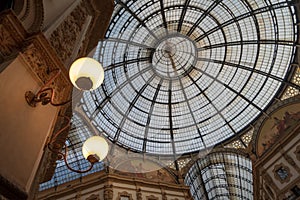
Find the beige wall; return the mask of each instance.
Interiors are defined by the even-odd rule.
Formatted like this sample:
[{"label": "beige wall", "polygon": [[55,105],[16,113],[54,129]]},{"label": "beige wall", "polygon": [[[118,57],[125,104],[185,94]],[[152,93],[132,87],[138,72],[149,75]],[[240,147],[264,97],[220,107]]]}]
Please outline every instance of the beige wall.
[{"label": "beige wall", "polygon": [[24,97],[26,90],[38,91],[39,86],[30,73],[26,65],[19,56],[0,74],[0,92],[1,96],[0,101],[0,159],[0,172],[3,177],[10,181],[24,191],[28,192],[29,190],[35,174],[43,152],[43,147],[51,129],[57,110],[58,109],[50,106],[43,106],[39,105],[35,108],[30,107],[27,103]]}]

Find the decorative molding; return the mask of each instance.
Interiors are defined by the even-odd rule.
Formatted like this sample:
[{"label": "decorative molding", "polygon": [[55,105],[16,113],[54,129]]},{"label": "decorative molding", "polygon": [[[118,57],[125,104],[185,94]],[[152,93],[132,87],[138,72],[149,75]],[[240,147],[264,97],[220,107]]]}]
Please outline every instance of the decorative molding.
[{"label": "decorative molding", "polygon": [[84,1],[82,1],[70,14],[52,33],[50,36],[49,40],[52,45],[56,51],[63,63],[66,63],[71,56],[72,56],[74,49],[74,45],[77,45],[80,38],[81,32],[88,16],[88,11],[86,8]]},{"label": "decorative molding", "polygon": [[167,195],[165,191],[162,191],[162,200],[167,200]]},{"label": "decorative molding", "polygon": [[265,193],[273,199],[275,198],[274,192],[273,191],[269,186],[268,184],[265,184],[265,189],[264,193]]},{"label": "decorative molding", "polygon": [[264,184],[271,187],[273,190],[273,191],[277,192],[279,190],[276,185],[275,185],[273,180],[269,174],[264,171],[262,171],[261,176],[262,174],[263,181],[258,183],[258,184],[262,184],[264,180],[265,183]]},{"label": "decorative molding", "polygon": [[285,165],[281,163],[276,165],[275,164],[273,171],[272,171],[276,180],[280,181],[281,184],[286,183],[288,183],[289,182],[291,177],[292,177],[292,175],[290,171],[289,167],[285,166]]},{"label": "decorative molding", "polygon": [[141,188],[138,188],[136,194],[136,196],[137,200],[142,200],[142,193]]},{"label": "decorative molding", "polygon": [[106,185],[104,188],[104,200],[113,200],[113,188],[112,187],[114,186],[110,185]]},{"label": "decorative molding", "polygon": [[21,15],[23,16],[17,16],[19,17],[21,21],[25,21],[26,17],[28,17],[30,9],[30,3],[31,5],[30,1],[32,0],[25,0],[24,2],[25,12]]},{"label": "decorative molding", "polygon": [[52,72],[59,68],[62,72],[56,79],[54,83],[53,82],[51,87],[55,90],[55,96],[54,100],[58,102],[62,102],[68,100],[71,92],[72,86],[68,78],[67,71],[62,63],[58,59],[56,54],[47,40],[41,33],[34,36],[26,41],[27,46],[23,50],[23,51],[20,55],[27,64],[30,70],[35,76],[42,84],[46,83],[51,77],[53,75]]},{"label": "decorative molding", "polygon": [[283,156],[285,160],[299,172],[300,172],[300,168],[293,159],[292,157],[285,153],[283,153]]},{"label": "decorative molding", "polygon": [[[19,9],[18,17],[25,25],[27,20],[28,21],[31,23],[25,28],[29,31],[28,32],[34,33],[35,32],[41,31],[43,25],[44,19],[44,10],[43,1],[37,0],[24,0],[23,2],[23,6],[22,13]],[[17,2],[20,3],[22,2]]]},{"label": "decorative molding", "polygon": [[[28,38],[28,34],[19,20],[11,10],[8,10],[1,13],[0,18],[0,63],[2,60],[2,64],[0,67],[0,71],[2,71],[18,56],[22,61],[37,82],[42,85],[50,79],[52,75],[51,72],[58,68],[63,72],[60,75],[51,86],[51,87],[55,89],[55,101],[60,102],[66,101],[71,97],[72,87],[71,83],[69,80],[67,70],[57,55],[55,51],[49,42],[42,33],[37,33]],[[42,165],[43,168],[38,181],[39,183],[50,179],[53,175],[56,165],[57,156],[46,151]],[[69,116],[71,115],[67,107],[60,107],[60,113]],[[62,144],[63,144],[68,133],[63,133],[60,138],[56,139]],[[62,127],[62,123],[57,120],[54,129],[54,133]],[[25,2],[29,4],[29,1]]]},{"label": "decorative molding", "polygon": [[122,192],[119,192],[118,195],[117,200],[121,200],[121,197],[128,197],[128,200],[133,200],[132,196],[133,195],[125,191]]},{"label": "decorative molding", "polygon": [[93,194],[91,195],[87,198],[85,199],[88,200],[100,200],[100,199],[99,195]]},{"label": "decorative molding", "polygon": [[[91,194],[100,194],[100,199],[103,200],[109,199],[109,194],[113,200],[118,200],[118,193],[125,191],[132,194],[132,200],[146,200],[145,195],[150,195],[152,194],[159,197],[162,200],[162,196],[163,192],[158,191],[163,191],[167,194],[168,200],[173,196],[179,198],[179,199],[192,200],[190,193],[189,187],[183,184],[158,183],[154,181],[148,180],[142,180],[134,179],[127,177],[121,177],[116,174],[112,173],[108,173],[104,170],[90,174],[84,177],[80,180],[79,179],[64,183],[56,188],[52,188],[38,192],[38,199],[64,199],[62,198],[73,194],[77,191],[81,191],[84,195]],[[171,194],[177,193],[176,196]],[[94,188],[91,190],[89,189]]]},{"label": "decorative molding", "polygon": [[294,152],[296,156],[296,157],[300,162],[300,145],[296,147],[296,151]]},{"label": "decorative molding", "polygon": [[146,196],[146,200],[158,200],[159,198],[153,195],[149,195],[151,196]]},{"label": "decorative molding", "polygon": [[[66,69],[49,42],[41,32],[27,39],[23,43],[22,51],[19,54],[19,56],[25,64],[27,66],[28,70],[37,81],[42,85],[48,81],[53,76],[52,72],[58,69],[62,70],[60,74],[51,85],[54,90],[54,103],[65,102],[71,98],[72,89],[72,85],[68,77],[68,74]],[[56,166],[56,160],[58,159],[58,155],[52,153],[45,149],[45,153],[43,158],[39,183],[41,183],[50,180],[55,170]],[[59,115],[67,116],[72,117],[72,109],[71,105],[67,105],[59,108]],[[68,133],[68,129],[64,132],[53,142],[60,144],[61,149],[65,141]],[[61,129],[64,126],[63,121],[57,118],[53,129],[53,133],[54,133]]]},{"label": "decorative molding", "polygon": [[2,12],[0,16],[0,61],[3,61],[10,57],[13,53],[14,54],[20,50],[24,41],[27,36],[27,33],[18,19],[15,15],[11,10],[7,10],[3,12]]},{"label": "decorative molding", "polygon": [[31,25],[29,29],[27,30],[30,32],[36,32],[41,31],[44,21],[44,10],[43,1],[39,0],[34,0],[33,6],[34,12],[35,13],[34,20]]}]

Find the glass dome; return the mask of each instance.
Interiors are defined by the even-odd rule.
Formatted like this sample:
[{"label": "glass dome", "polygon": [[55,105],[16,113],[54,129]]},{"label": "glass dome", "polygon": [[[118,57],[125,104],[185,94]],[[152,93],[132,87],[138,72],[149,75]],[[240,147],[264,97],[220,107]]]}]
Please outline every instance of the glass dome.
[{"label": "glass dome", "polygon": [[289,1],[266,1],[256,0],[250,1],[234,0],[213,1],[207,0],[168,0],[164,1],[154,0],[142,0],[136,1],[122,0],[116,0],[114,13],[105,40],[99,43],[95,56],[97,60],[103,64],[105,73],[104,83],[100,88],[89,93],[85,93],[83,99],[83,109],[93,125],[107,136],[113,143],[136,152],[164,155],[177,155],[194,152],[216,145],[240,134],[268,107],[279,93],[287,80],[291,62],[294,60],[295,46],[297,38],[296,15],[293,7],[289,5]]},{"label": "glass dome", "polygon": [[220,199],[224,200],[237,199],[243,199],[252,200],[253,198],[252,161],[244,155],[238,153],[233,151],[229,151],[225,152],[220,151],[218,152],[214,152],[210,154],[203,159],[197,160],[187,173],[184,181],[186,185],[190,186],[190,190],[194,200],[199,200]]}]

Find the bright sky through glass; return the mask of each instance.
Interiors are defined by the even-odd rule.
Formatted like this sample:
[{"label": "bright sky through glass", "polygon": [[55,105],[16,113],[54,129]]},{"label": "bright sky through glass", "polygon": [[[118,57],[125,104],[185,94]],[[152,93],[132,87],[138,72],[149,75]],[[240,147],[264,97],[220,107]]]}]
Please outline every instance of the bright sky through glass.
[{"label": "bright sky through glass", "polygon": [[97,91],[84,95],[84,110],[99,130],[104,131],[111,141],[135,151],[166,155],[189,153],[215,145],[229,138],[238,134],[266,108],[276,94],[285,78],[295,51],[296,32],[294,10],[284,1],[274,2],[272,7],[264,1],[253,1],[249,2],[224,0],[220,1],[195,0],[187,1],[166,1],[162,4],[157,0],[117,1],[113,17],[106,35],[107,39],[100,43],[95,56],[103,65],[106,71],[103,87]]}]

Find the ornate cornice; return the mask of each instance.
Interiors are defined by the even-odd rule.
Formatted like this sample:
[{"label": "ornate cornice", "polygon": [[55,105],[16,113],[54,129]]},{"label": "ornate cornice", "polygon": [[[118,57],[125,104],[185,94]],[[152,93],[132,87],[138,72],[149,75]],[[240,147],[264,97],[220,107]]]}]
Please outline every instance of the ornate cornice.
[{"label": "ornate cornice", "polygon": [[62,73],[58,76],[51,86],[55,92],[55,100],[58,102],[67,101],[69,98],[72,86],[69,80],[67,71],[63,64],[58,58],[52,47],[48,41],[42,33],[39,33],[29,38],[26,41],[20,56],[27,65],[29,69],[39,81],[43,84],[50,80],[53,75],[53,73],[56,69],[60,69]]},{"label": "ornate cornice", "polygon": [[27,36],[27,33],[22,25],[18,19],[15,15],[11,10],[7,10],[3,12],[2,12],[0,16],[0,61],[5,61],[21,49],[24,41]]},{"label": "ornate cornice", "polygon": [[[56,188],[55,193],[53,188],[48,189],[43,191],[39,194],[40,198],[47,196],[47,198],[51,198],[55,199],[64,197],[71,194],[74,194],[74,191],[81,191],[92,188],[99,193],[101,191],[106,192],[106,196],[102,196],[109,199],[111,196],[111,194],[117,191],[127,190],[130,188],[134,191],[133,187],[127,187],[121,186],[122,184],[134,186],[137,188],[136,191],[137,197],[141,197],[143,192],[140,188],[149,188],[167,191],[180,191],[186,193],[187,199],[191,199],[189,195],[189,187],[183,184],[176,184],[160,182],[160,183],[154,181],[122,176],[112,172],[108,173],[103,170],[98,172],[85,176],[80,180],[76,180],[60,185]],[[114,194],[117,195],[118,193]]]}]

